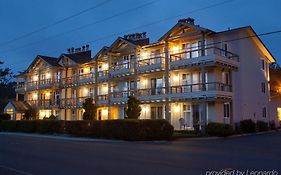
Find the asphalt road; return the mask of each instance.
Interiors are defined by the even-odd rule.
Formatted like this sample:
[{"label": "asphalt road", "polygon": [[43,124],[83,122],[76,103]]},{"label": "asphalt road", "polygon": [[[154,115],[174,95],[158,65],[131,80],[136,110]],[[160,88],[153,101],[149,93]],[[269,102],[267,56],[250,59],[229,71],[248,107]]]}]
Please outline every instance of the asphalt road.
[{"label": "asphalt road", "polygon": [[19,136],[0,134],[0,175],[43,175],[48,174],[53,175],[60,174],[72,175],[103,174],[101,175],[112,174],[132,175],[143,174],[147,175],[154,174],[167,174],[172,175],[179,174],[183,175],[196,174],[205,174],[209,170],[219,170],[227,168],[231,168],[235,170],[273,170],[278,171],[281,175],[281,132],[275,133],[224,139],[213,139],[209,140],[203,139],[187,139],[171,142],[95,142],[75,141]]}]

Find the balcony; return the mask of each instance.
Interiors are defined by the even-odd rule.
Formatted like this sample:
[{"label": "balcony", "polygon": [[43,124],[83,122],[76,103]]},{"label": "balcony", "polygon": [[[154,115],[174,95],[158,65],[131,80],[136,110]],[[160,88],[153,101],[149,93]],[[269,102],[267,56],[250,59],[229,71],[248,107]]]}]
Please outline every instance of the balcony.
[{"label": "balcony", "polygon": [[94,82],[94,73],[88,73],[86,74],[81,74],[79,75],[78,84],[80,85],[89,84],[93,84]]},{"label": "balcony", "polygon": [[40,79],[39,88],[49,88],[53,86],[53,81],[50,79],[42,79],[41,81]]},{"label": "balcony", "polygon": [[128,61],[128,63],[120,63],[112,67],[111,76],[114,77],[126,76],[131,74],[131,65]]},{"label": "balcony", "polygon": [[170,96],[169,96],[172,100],[187,99],[202,99],[215,98],[219,97],[224,98],[222,97],[228,98],[232,96],[232,87],[233,86],[218,82],[211,82],[209,83],[201,83],[184,85],[172,86],[170,88]]},{"label": "balcony", "polygon": [[38,88],[38,81],[29,81],[31,82],[27,82],[27,90],[34,90]]},{"label": "balcony", "polygon": [[25,83],[23,82],[21,82],[17,84],[15,90],[15,92],[23,92],[25,89]]},{"label": "balcony", "polygon": [[51,100],[49,99],[42,99],[38,101],[38,105],[40,108],[49,109],[53,106],[53,104]]},{"label": "balcony", "polygon": [[74,76],[72,77],[62,78],[60,82],[60,86],[68,87],[71,86],[75,86],[76,84],[76,77]]},{"label": "balcony", "polygon": [[205,65],[219,65],[234,68],[232,69],[237,69],[238,67],[239,60],[239,56],[235,54],[228,51],[223,50],[219,48],[213,47],[208,47],[210,48],[191,50],[193,51],[186,51],[170,55],[170,66],[172,70],[177,69],[181,69],[188,68],[193,66],[197,66],[202,64]]},{"label": "balcony", "polygon": [[97,101],[98,105],[106,105],[108,102],[108,95],[106,94],[102,94],[104,95],[99,95],[97,96],[98,100],[98,103]]},{"label": "balcony", "polygon": [[85,99],[90,98],[95,98],[90,96],[85,96],[83,97],[78,97],[77,101],[77,105],[78,107],[82,107],[84,102],[85,102]]},{"label": "balcony", "polygon": [[72,108],[76,107],[76,105],[77,99],[75,98],[63,98],[65,99],[61,99],[60,107],[63,108]]},{"label": "balcony", "polygon": [[107,81],[109,77],[108,70],[101,70],[103,71],[98,71],[98,75],[97,80],[100,82]]},{"label": "balcony", "polygon": [[157,87],[157,88],[141,89],[138,90],[138,93],[140,100],[144,101],[147,100],[157,100],[162,99],[166,97],[165,92],[165,87]]},{"label": "balcony", "polygon": [[154,57],[146,59],[138,60],[138,73],[142,73],[155,72],[160,71],[164,69],[163,64],[164,66],[164,57],[160,56],[156,57]]},{"label": "balcony", "polygon": [[130,90],[129,91],[125,90],[127,91],[123,91],[115,92],[111,93],[111,97],[110,101],[113,103],[123,103],[127,102],[129,96],[134,94],[134,91]]},{"label": "balcony", "polygon": [[27,100],[27,104],[28,102],[31,106],[36,107],[38,106],[38,100]]}]

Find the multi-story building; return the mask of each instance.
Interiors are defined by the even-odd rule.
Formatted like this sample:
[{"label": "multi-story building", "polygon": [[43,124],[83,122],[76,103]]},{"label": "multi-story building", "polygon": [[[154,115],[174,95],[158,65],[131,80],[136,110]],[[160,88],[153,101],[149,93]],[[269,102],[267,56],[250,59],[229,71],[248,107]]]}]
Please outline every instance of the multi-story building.
[{"label": "multi-story building", "polygon": [[248,118],[267,121],[274,120],[277,116],[271,116],[268,109],[270,97],[269,90],[269,64],[276,61],[272,55],[250,26],[217,32],[195,25],[193,19],[189,18],[181,20],[155,43],[150,43],[145,33],[137,33],[118,38],[108,47],[104,47],[92,58],[88,46],[77,49],[69,49],[67,54],[62,54],[57,58],[53,58],[39,55],[24,73],[17,78],[23,79],[22,84],[18,82],[16,90],[17,94],[24,94],[24,100],[39,109],[39,118],[48,117],[53,113],[61,120],[81,120],[83,113],[82,104],[85,98],[92,97],[98,107],[97,116],[98,120],[115,119],[123,119],[128,96],[135,95],[142,103],[141,119],[165,119],[171,122],[175,128],[193,129],[198,124],[202,126],[209,122],[235,123]]}]

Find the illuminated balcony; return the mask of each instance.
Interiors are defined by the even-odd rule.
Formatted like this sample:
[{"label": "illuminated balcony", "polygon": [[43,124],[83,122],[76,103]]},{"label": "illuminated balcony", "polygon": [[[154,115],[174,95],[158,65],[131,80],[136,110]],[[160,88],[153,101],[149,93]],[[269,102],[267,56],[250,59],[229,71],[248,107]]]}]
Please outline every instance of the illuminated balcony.
[{"label": "illuminated balcony", "polygon": [[60,86],[68,87],[75,86],[77,82],[76,81],[76,77],[73,76],[73,77],[62,78],[60,82]]},{"label": "illuminated balcony", "polygon": [[129,63],[120,63],[112,67],[111,76],[114,77],[126,76],[131,74],[131,64]]},{"label": "illuminated balcony", "polygon": [[25,89],[25,83],[23,82],[21,82],[17,84],[15,90],[15,92],[23,92]]},{"label": "illuminated balcony", "polygon": [[138,64],[137,69],[138,67],[138,73],[144,73],[155,72],[160,71],[164,69],[164,57],[160,56],[157,57],[147,58],[146,59],[138,60]]},{"label": "illuminated balcony", "polygon": [[172,101],[183,100],[188,99],[186,100],[199,99],[204,100],[208,99],[225,98],[231,98],[232,94],[232,87],[233,86],[218,82],[211,82],[209,83],[201,83],[184,85],[172,86],[170,88],[170,92],[169,97],[170,97]]},{"label": "illuminated balcony", "polygon": [[185,51],[173,54],[170,55],[170,66],[172,70],[179,69],[183,69],[195,66],[201,66],[199,65],[210,66],[222,66],[231,68],[236,69],[238,68],[239,58],[236,54],[214,47],[210,47],[210,48],[191,50],[193,51]]},{"label": "illuminated balcony", "polygon": [[98,95],[98,103],[97,101],[98,105],[106,105],[108,102],[108,95],[106,94],[102,94],[104,95]]},{"label": "illuminated balcony", "polygon": [[132,91],[128,90],[130,91],[123,91],[115,92],[111,93],[111,100],[110,98],[111,103],[115,104],[122,103],[126,103],[128,99],[129,96],[134,94],[135,93],[131,90]]},{"label": "illuminated balcony", "polygon": [[155,100],[164,99],[166,96],[165,91],[165,87],[157,87],[157,88],[141,89],[138,90],[139,99],[142,101],[146,101]]},{"label": "illuminated balcony", "polygon": [[75,98],[65,98],[61,99],[60,107],[63,108],[75,108],[76,106],[77,99]]},{"label": "illuminated balcony", "polygon": [[38,88],[38,81],[29,81],[31,82],[27,82],[27,90],[34,90]]},{"label": "illuminated balcony", "polygon": [[82,107],[83,105],[83,104],[87,98],[94,98],[90,96],[85,96],[83,97],[78,97],[77,100],[77,105],[78,107]]},{"label": "illuminated balcony", "polygon": [[106,81],[107,81],[109,77],[108,70],[101,70],[103,71],[98,71],[98,75],[97,79],[99,82]]},{"label": "illuminated balcony", "polygon": [[40,99],[42,100],[38,100],[38,107],[42,108],[47,109],[51,108],[53,105],[52,101],[49,99]]},{"label": "illuminated balcony", "polygon": [[53,81],[50,79],[42,79],[41,81],[40,79],[39,88],[49,88],[53,86]]},{"label": "illuminated balcony", "polygon": [[78,80],[78,84],[81,85],[86,84],[90,84],[94,83],[94,73],[88,73],[86,74],[80,74]]}]

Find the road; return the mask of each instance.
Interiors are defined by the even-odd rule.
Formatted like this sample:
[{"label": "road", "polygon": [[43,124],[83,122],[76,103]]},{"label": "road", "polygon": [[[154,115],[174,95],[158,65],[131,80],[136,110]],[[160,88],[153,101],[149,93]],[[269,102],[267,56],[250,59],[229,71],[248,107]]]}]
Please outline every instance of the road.
[{"label": "road", "polygon": [[77,141],[63,140],[48,138],[41,138],[0,134],[0,174],[9,175],[54,175],[58,174],[75,175],[100,174],[104,175],[109,174],[118,174],[123,175],[130,174],[134,175],[143,174],[147,175],[154,174],[168,175],[183,174],[205,174],[209,170],[219,170],[227,168],[231,168],[237,170],[273,170],[278,171],[281,175],[281,132],[267,134],[223,139],[186,139],[170,142],[97,142]]}]

